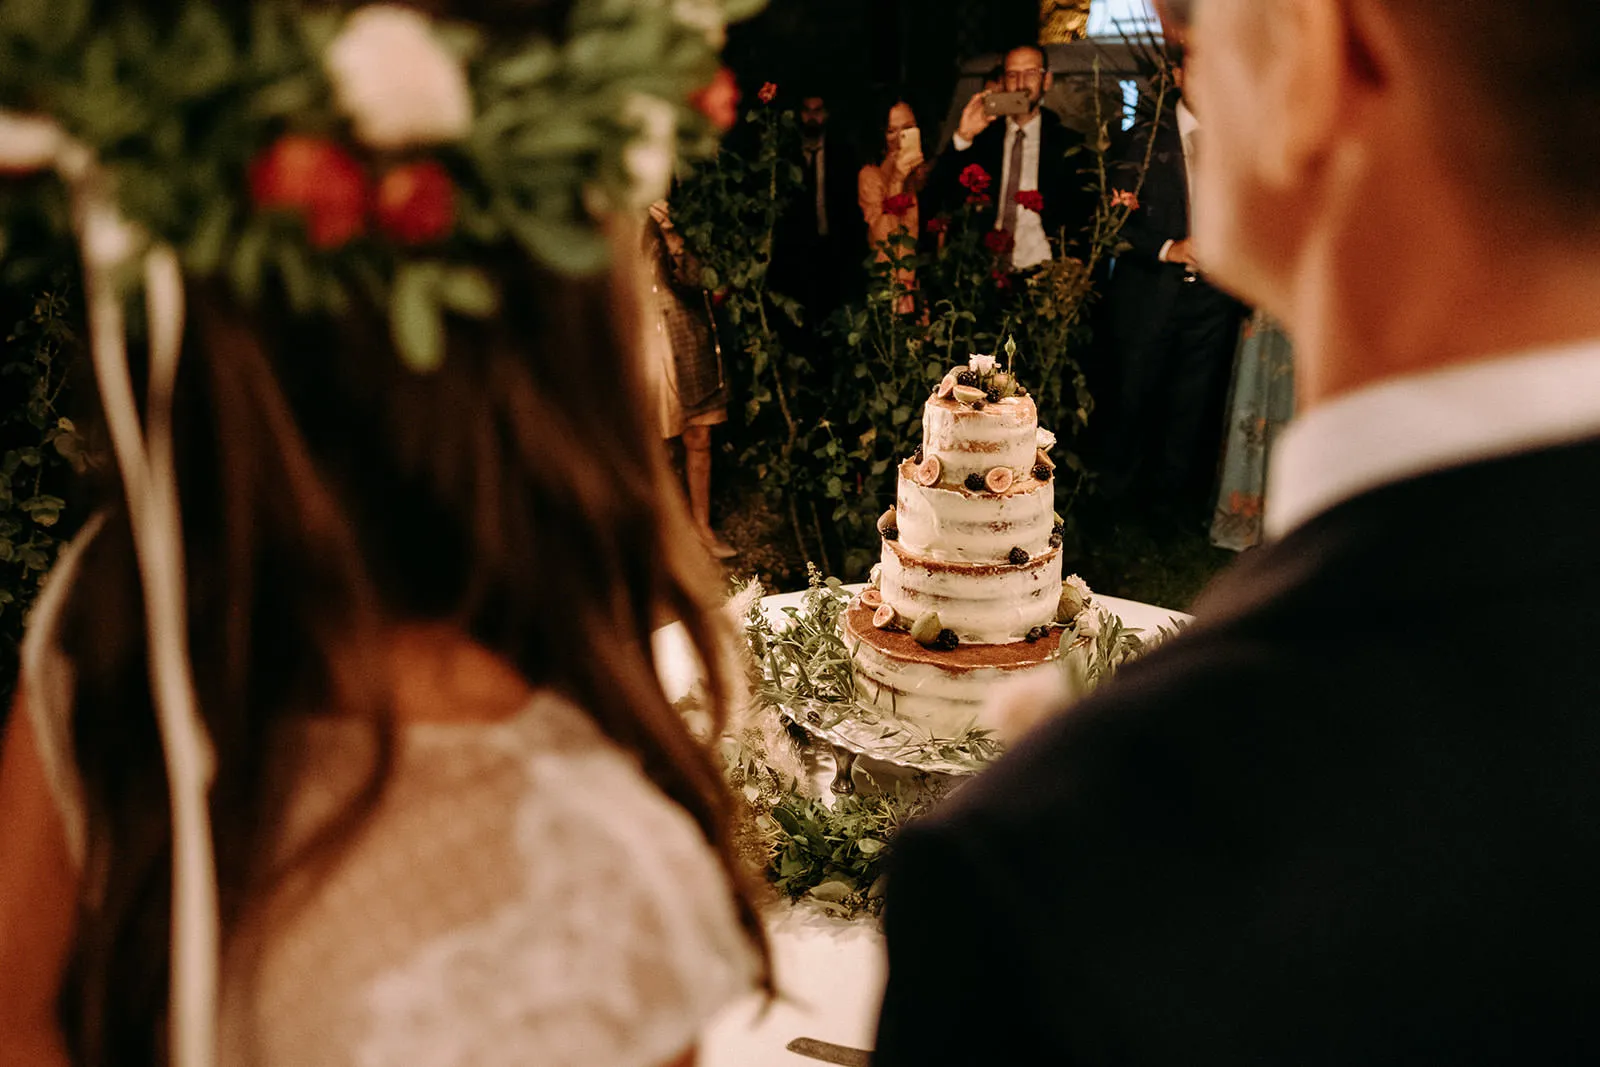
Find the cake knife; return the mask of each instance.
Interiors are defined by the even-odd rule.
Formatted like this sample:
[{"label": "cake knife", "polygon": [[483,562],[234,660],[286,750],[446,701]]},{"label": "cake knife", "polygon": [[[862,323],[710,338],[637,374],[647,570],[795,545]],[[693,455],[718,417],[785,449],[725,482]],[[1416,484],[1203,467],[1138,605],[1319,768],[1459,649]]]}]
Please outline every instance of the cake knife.
[{"label": "cake knife", "polygon": [[787,1050],[802,1056],[843,1067],[870,1067],[872,1054],[868,1051],[834,1044],[811,1038],[801,1037],[792,1041],[786,1046]]}]

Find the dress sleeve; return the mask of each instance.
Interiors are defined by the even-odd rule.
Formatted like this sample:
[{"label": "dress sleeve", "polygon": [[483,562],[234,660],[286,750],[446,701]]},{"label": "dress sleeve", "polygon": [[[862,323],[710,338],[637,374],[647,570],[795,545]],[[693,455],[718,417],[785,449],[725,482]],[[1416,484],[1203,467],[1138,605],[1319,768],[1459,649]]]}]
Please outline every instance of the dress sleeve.
[{"label": "dress sleeve", "polygon": [[712,1016],[755,987],[756,961],[739,924],[729,885],[720,865],[692,820],[651,786],[633,762],[616,751],[597,756],[538,759],[533,787],[517,816],[516,843],[526,885],[514,903],[437,943],[378,981],[370,993],[368,1041],[358,1061],[367,1067],[396,1067],[418,1063],[459,1064],[477,1067],[662,1067],[693,1047]]},{"label": "dress sleeve", "polygon": [[27,617],[21,652],[21,673],[26,682],[26,706],[34,736],[73,862],[81,868],[85,847],[85,810],[82,789],[75,767],[71,732],[75,682],[72,664],[58,643],[61,619],[84,549],[104,524],[105,516],[99,513],[88,522],[76,538],[61,551]]}]

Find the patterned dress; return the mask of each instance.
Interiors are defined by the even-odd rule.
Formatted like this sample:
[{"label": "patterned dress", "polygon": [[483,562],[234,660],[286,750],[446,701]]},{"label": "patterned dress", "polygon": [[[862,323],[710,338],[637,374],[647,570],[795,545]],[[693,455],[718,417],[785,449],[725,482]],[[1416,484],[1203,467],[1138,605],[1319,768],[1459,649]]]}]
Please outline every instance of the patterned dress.
[{"label": "patterned dress", "polygon": [[1240,552],[1261,542],[1268,467],[1272,446],[1295,412],[1293,361],[1290,341],[1269,317],[1258,310],[1245,325],[1235,363],[1218,500],[1210,535],[1214,545]]}]

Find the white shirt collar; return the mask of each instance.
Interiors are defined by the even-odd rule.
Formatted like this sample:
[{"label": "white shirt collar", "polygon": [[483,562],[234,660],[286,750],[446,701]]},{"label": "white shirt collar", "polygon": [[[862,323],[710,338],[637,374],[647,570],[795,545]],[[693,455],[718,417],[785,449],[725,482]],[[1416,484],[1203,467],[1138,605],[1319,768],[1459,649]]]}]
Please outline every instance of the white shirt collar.
[{"label": "white shirt collar", "polygon": [[1274,540],[1338,504],[1381,486],[1453,467],[1512,454],[1565,444],[1600,434],[1600,343],[1599,339],[1382,382],[1326,403],[1294,420],[1274,447],[1269,468],[1264,521],[1266,536]]},{"label": "white shirt collar", "polygon": [[1199,120],[1187,106],[1186,102],[1179,100],[1176,109],[1176,116],[1180,137],[1187,140],[1200,125]]},{"label": "white shirt collar", "polygon": [[1020,130],[1026,132],[1030,132],[1039,126],[1042,121],[1042,111],[1036,111],[1028,123],[1019,124],[1013,120],[1008,121],[1008,135]]}]

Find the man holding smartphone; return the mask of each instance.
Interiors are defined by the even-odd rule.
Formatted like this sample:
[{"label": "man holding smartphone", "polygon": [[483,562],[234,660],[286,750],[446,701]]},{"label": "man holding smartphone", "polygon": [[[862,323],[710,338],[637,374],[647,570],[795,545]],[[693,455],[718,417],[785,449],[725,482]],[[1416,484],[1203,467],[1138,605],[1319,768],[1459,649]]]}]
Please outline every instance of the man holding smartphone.
[{"label": "man holding smartphone", "polygon": [[[956,210],[968,194],[959,180],[968,167],[976,163],[990,176],[990,201],[977,216],[988,226],[1010,234],[1014,241],[1008,267],[1023,271],[1053,259],[1050,238],[1063,238],[1071,255],[1094,213],[1095,198],[1081,169],[1084,161],[1074,150],[1084,145],[1083,137],[1040,106],[1053,83],[1043,50],[1034,45],[1011,49],[1004,61],[1004,92],[978,92],[966,106],[951,146],[939,159],[931,184],[945,210]],[[1022,205],[1018,194],[1037,192],[1043,201],[1040,211]]]}]

